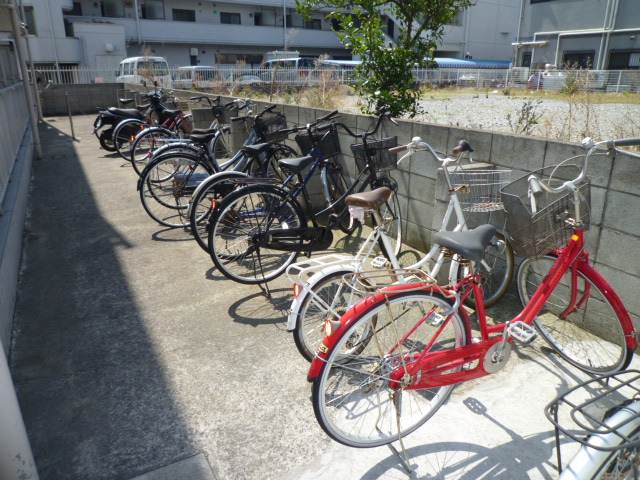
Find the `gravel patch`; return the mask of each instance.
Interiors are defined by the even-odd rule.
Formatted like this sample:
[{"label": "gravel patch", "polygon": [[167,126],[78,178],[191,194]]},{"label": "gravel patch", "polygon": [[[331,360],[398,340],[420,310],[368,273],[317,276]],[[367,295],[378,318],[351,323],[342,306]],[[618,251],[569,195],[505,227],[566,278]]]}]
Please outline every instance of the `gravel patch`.
[{"label": "gravel patch", "polygon": [[[595,103],[598,97],[594,95],[594,103],[576,103],[532,97],[528,99],[509,97],[499,91],[478,94],[424,97],[420,103],[426,113],[417,117],[417,120],[441,125],[501,132],[518,133],[564,141],[579,142],[586,136],[592,136],[597,140],[640,136],[640,105]],[[353,105],[347,109],[356,113],[359,109]],[[526,115],[527,105],[531,115]]]}]

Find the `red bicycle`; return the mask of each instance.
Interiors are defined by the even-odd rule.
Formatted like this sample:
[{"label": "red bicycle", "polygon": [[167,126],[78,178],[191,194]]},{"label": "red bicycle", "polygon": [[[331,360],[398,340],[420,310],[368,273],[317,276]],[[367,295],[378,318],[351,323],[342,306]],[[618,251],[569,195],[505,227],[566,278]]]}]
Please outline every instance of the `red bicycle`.
[{"label": "red bicycle", "polygon": [[[502,189],[510,243],[521,256],[529,256],[520,267],[521,294],[526,305],[516,317],[503,323],[489,325],[485,312],[480,276],[475,267],[495,234],[494,226],[484,225],[469,231],[436,233],[433,240],[467,268],[464,276],[456,285],[438,286],[421,271],[415,271],[415,283],[394,285],[398,272],[359,274],[357,279],[362,291],[370,294],[349,310],[339,321],[326,321],[326,336],[310,368],[308,377],[313,383],[312,401],[317,420],[330,437],[343,444],[356,447],[375,447],[399,440],[426,422],[446,400],[455,385],[497,372],[508,362],[513,341],[530,343],[539,333],[561,357],[584,371],[601,374],[618,371],[627,367],[637,346],[636,330],[624,305],[613,289],[589,262],[589,254],[584,249],[584,231],[589,220],[589,183],[586,173],[590,156],[604,145],[613,154],[622,146],[640,145],[640,137],[597,143],[588,138],[583,143],[588,149],[581,167],[565,165],[525,176]],[[471,294],[476,300],[477,328],[462,304]],[[639,158],[639,153],[623,152]],[[390,279],[384,287],[384,274]]]}]

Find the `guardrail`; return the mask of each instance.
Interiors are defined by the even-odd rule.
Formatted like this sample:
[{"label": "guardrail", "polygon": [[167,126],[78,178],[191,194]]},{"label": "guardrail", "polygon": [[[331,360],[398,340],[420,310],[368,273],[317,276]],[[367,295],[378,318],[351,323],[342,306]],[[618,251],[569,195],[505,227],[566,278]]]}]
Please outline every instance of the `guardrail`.
[{"label": "guardrail", "polygon": [[[539,90],[548,90],[577,89],[610,93],[640,93],[640,70],[557,70],[549,72],[534,71],[524,67],[517,67],[509,69],[476,69],[458,68],[414,69],[414,78],[419,84],[433,88],[458,87],[468,87],[480,90],[511,87]],[[206,90],[224,86],[234,85],[241,86],[245,85],[256,86],[270,84],[298,86],[312,86],[325,82],[349,84],[355,81],[353,68],[325,67],[310,69],[275,68],[271,69],[257,68],[247,65],[221,65],[192,72],[172,68],[173,88]],[[77,68],[65,69],[51,68],[39,68],[39,79],[45,84],[49,82],[56,84],[84,84],[117,82],[117,73],[111,70],[94,70]]]}]

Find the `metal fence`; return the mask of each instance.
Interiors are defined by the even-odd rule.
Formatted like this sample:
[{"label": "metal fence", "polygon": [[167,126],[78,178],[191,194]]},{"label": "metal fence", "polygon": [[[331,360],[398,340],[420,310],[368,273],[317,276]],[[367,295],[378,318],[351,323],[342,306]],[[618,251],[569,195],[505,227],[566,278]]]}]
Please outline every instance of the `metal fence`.
[{"label": "metal fence", "polygon": [[[548,72],[531,70],[523,66],[509,69],[445,69],[414,69],[414,79],[418,84],[432,88],[461,87],[481,90],[503,88],[523,88],[558,91],[564,89],[590,91],[599,91],[609,93],[640,93],[640,70],[557,70]],[[259,68],[248,65],[218,65],[194,70],[178,69],[171,69],[172,88],[204,90],[227,86],[255,86],[276,85],[304,87],[326,83],[349,84],[356,81],[353,68],[326,67],[310,69],[275,68],[271,69]],[[58,69],[52,67],[38,69],[39,80],[45,84],[49,82],[56,84],[84,84],[117,82],[117,72],[110,70],[93,70],[77,68]],[[154,80],[150,77],[149,84]]]}]

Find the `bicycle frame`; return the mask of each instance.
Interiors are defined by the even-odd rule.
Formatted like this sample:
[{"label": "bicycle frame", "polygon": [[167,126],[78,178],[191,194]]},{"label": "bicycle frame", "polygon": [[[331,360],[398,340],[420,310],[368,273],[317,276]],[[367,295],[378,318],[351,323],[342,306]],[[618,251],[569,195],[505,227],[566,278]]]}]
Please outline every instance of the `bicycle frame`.
[{"label": "bicycle frame", "polygon": [[[584,229],[575,229],[565,248],[555,251],[558,256],[550,271],[534,294],[530,301],[516,317],[506,322],[491,326],[487,325],[483,301],[477,301],[477,315],[481,337],[466,345],[452,350],[430,353],[428,344],[419,358],[408,366],[407,371],[401,366],[393,372],[389,379],[396,388],[400,388],[400,381],[407,373],[415,382],[401,387],[407,389],[422,389],[457,384],[488,375],[498,370],[486,366],[495,346],[500,343],[506,348],[514,340],[506,331],[511,322],[521,321],[528,325],[532,324],[566,272],[571,271],[572,285],[571,301],[563,316],[580,305],[588,295],[588,290],[582,298],[578,298],[576,290],[578,270],[582,272],[606,295],[620,319],[625,331],[626,344],[629,349],[635,349],[638,343],[635,329],[627,311],[622,302],[609,284],[588,262],[588,253],[584,252]],[[367,308],[371,303],[384,302],[387,297],[407,288],[403,285],[393,285],[361,301],[341,318],[339,328],[325,339],[309,371],[308,377],[310,381],[316,378],[332,347],[358,316],[362,309]],[[425,290],[437,292],[449,297],[459,297],[460,303],[473,292],[476,299],[482,300],[483,295],[478,276],[474,274],[466,277],[454,287],[425,286]],[[467,329],[470,329],[470,319],[464,308],[454,308],[446,317],[440,328],[440,333],[455,314],[460,314]],[[428,312],[415,327],[429,319],[435,312]]]}]

